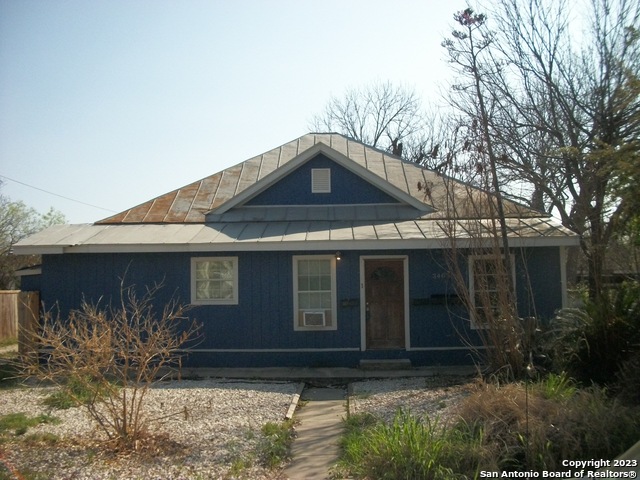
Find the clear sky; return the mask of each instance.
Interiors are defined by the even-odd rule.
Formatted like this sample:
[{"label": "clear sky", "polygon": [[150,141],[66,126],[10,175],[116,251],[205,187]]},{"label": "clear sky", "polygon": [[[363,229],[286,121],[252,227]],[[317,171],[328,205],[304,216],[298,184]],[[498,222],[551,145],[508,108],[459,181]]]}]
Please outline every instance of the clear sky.
[{"label": "clear sky", "polygon": [[[386,80],[416,89],[426,105],[440,103],[441,85],[450,74],[440,42],[451,32],[453,13],[466,7],[464,0],[202,0],[0,0],[0,175],[4,176],[0,193],[45,213],[51,206],[64,213],[70,223],[93,222],[217,172],[307,133],[312,116],[319,113],[332,95],[340,96],[346,89]],[[33,187],[78,201],[60,198]]]}]

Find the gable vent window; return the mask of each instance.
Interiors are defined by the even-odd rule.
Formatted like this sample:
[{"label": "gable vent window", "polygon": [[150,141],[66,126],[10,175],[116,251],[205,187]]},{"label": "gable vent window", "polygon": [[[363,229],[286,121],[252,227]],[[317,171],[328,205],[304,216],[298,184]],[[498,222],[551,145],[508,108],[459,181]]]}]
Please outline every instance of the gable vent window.
[{"label": "gable vent window", "polygon": [[311,169],[312,193],[331,193],[331,170],[328,168],[321,169]]}]

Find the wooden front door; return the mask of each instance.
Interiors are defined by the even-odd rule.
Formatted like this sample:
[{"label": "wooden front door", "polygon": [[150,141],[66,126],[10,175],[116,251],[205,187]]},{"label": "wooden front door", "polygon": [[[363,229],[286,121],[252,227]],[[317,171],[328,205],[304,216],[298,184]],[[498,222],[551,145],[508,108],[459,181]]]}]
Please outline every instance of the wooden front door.
[{"label": "wooden front door", "polygon": [[365,259],[364,273],[366,312],[365,326],[366,330],[366,349],[405,349],[405,303],[404,280],[404,263],[402,259]]}]

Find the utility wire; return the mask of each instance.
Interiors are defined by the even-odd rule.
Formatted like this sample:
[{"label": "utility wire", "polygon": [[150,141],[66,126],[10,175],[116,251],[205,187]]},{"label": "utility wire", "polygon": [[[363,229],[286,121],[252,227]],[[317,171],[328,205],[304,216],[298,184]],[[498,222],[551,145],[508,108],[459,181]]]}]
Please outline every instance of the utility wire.
[{"label": "utility wire", "polygon": [[117,213],[116,211],[81,201],[68,197],[48,191],[43,189],[11,178],[0,174],[0,177],[33,189],[64,199],[70,201],[92,207],[98,209],[113,213]]}]

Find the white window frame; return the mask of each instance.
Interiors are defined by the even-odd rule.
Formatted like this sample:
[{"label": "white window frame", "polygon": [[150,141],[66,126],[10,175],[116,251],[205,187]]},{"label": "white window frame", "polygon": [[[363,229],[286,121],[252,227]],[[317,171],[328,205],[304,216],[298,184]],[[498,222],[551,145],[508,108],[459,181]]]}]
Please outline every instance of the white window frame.
[{"label": "white window frame", "polygon": [[[336,270],[336,260],[335,255],[295,255],[293,259],[293,321],[294,331],[328,331],[337,329],[337,293]],[[326,260],[330,262],[331,285],[331,307],[330,311],[331,317],[331,324],[323,326],[303,326],[299,316],[305,312],[319,312],[327,310],[319,309],[303,309],[299,308],[299,297],[298,272],[300,260]]]},{"label": "white window frame", "polygon": [[331,168],[316,168],[311,170],[311,187],[312,193],[331,193]]},{"label": "white window frame", "polygon": [[[472,311],[469,312],[471,323],[471,329],[486,329],[490,326],[478,323],[476,319],[477,311],[475,299],[474,265],[477,260],[490,260],[499,261],[503,257],[495,255],[488,254],[484,255],[470,255],[468,258],[468,265],[469,295],[472,307]],[[515,263],[515,255],[510,253],[512,284],[515,290],[516,286]]]},{"label": "white window frame", "polygon": [[[191,304],[198,305],[237,305],[239,301],[238,288],[238,257],[225,257],[212,256],[208,257],[191,257]],[[197,264],[206,261],[212,262],[219,261],[231,261],[233,266],[233,293],[232,298],[222,298],[218,299],[214,298],[210,299],[197,299],[197,291],[196,278]]]}]

